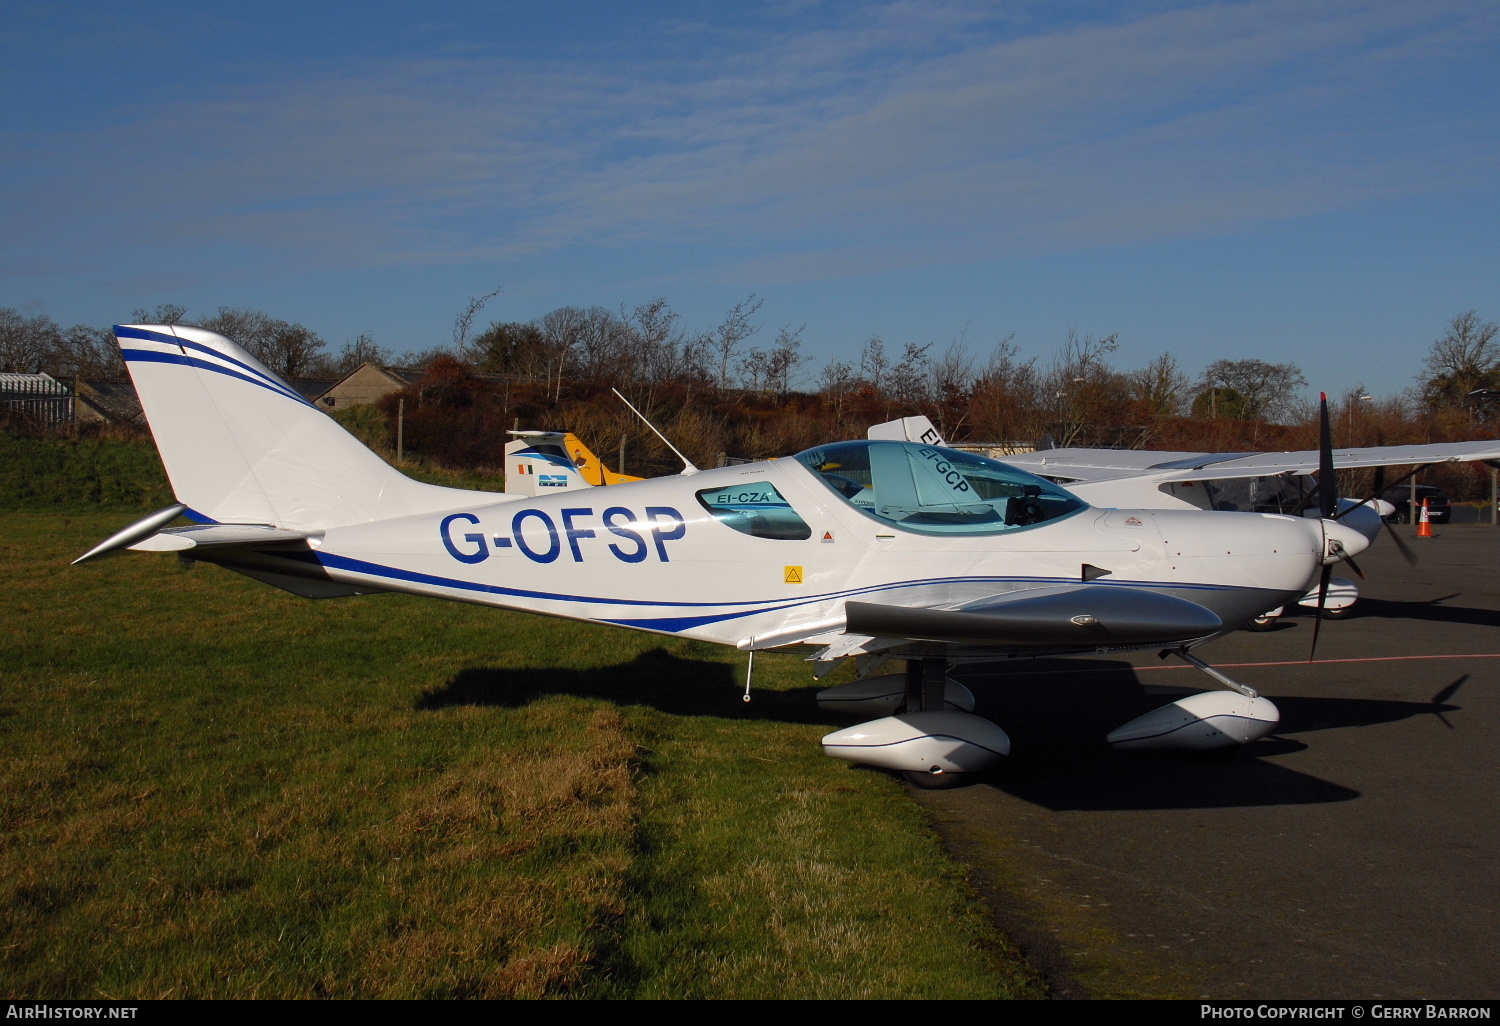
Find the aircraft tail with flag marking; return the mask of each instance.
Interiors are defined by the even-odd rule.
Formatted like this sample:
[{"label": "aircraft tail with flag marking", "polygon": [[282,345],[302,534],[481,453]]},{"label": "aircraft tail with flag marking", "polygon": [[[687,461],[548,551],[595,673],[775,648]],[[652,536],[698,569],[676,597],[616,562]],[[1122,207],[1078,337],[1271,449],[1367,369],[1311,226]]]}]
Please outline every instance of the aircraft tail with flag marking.
[{"label": "aircraft tail with flag marking", "polygon": [[574,433],[568,432],[564,437],[563,446],[579,470],[581,475],[592,485],[601,486],[612,485],[642,480],[642,478],[610,470]]},{"label": "aircraft tail with flag marking", "polygon": [[209,330],[181,325],[119,325],[114,330],[176,497],[191,518],[210,523],[267,524],[294,531],[312,531],[462,507],[481,495],[490,503],[520,496],[446,488],[414,481],[397,471],[234,342]]},{"label": "aircraft tail with flag marking", "polygon": [[537,496],[571,489],[610,485],[643,480],[609,470],[572,432],[537,430],[512,430],[507,433],[517,437],[505,446],[505,469],[507,488],[518,494]]}]

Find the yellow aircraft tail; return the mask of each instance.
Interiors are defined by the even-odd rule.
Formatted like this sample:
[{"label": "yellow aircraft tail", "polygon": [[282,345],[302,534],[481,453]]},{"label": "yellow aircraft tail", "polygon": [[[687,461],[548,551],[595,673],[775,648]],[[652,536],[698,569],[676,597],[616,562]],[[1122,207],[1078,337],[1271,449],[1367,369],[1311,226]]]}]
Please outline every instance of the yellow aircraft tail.
[{"label": "yellow aircraft tail", "polygon": [[589,484],[597,486],[611,485],[642,480],[642,478],[612,471],[573,433],[569,432],[565,436],[564,447],[578,468],[580,474]]}]

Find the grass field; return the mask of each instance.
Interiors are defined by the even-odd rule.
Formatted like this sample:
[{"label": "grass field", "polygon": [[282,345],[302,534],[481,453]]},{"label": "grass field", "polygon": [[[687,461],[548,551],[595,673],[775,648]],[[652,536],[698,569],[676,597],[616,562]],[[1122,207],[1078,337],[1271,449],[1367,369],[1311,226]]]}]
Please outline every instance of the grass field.
[{"label": "grass field", "polygon": [[133,517],[99,512],[7,514],[0,538],[0,727],[7,756],[0,768],[0,989],[12,997],[1037,997],[1041,985],[992,926],[915,806],[891,777],[824,758],[816,742],[830,726],[817,712],[805,666],[788,656],[758,659],[756,701],[739,701],[741,662],[732,652],[677,640],[393,595],[310,603],[205,564],[185,571],[171,557],[134,555],[73,569],[67,561]]}]

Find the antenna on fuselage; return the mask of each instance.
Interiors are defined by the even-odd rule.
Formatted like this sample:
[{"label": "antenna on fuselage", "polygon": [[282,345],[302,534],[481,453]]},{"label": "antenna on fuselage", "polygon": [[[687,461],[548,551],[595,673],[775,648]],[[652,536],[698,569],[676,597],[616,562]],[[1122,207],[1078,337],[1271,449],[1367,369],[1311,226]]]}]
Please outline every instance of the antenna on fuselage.
[{"label": "antenna on fuselage", "polygon": [[690,475],[698,473],[699,469],[684,455],[616,388],[611,388],[615,395],[663,441],[673,453],[677,455],[685,465],[681,475]]}]

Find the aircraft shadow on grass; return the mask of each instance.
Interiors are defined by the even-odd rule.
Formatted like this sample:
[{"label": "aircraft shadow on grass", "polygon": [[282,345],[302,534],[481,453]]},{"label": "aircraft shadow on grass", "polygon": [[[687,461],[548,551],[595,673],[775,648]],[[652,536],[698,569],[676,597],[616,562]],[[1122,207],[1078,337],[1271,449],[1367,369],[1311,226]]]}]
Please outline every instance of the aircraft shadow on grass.
[{"label": "aircraft shadow on grass", "polygon": [[561,694],[606,700],[621,705],[643,705],[672,714],[832,725],[827,714],[817,709],[814,687],[783,691],[754,689],[752,703],[742,702],[743,670],[721,662],[683,658],[659,648],[645,652],[629,663],[584,670],[549,667],[496,668],[482,667],[465,668],[440,687],[428,691],[417,701],[418,708],[432,709],[455,705],[523,706],[545,695]]},{"label": "aircraft shadow on grass", "polygon": [[[1247,746],[1224,763],[1202,762],[1184,753],[1114,752],[1101,740],[1110,730],[1156,707],[1204,689],[1142,683],[1126,662],[1094,659],[1052,659],[1029,664],[972,664],[954,672],[977,693],[981,712],[1001,723],[1014,739],[1012,756],[978,782],[1055,810],[1173,809],[1332,803],[1360,798],[1358,791],[1287,768],[1271,759],[1308,748],[1289,735],[1394,722],[1430,714],[1452,727],[1445,715],[1461,708],[1449,702],[1469,677],[1459,677],[1426,702],[1312,697],[1273,697],[1282,712],[1282,725],[1273,736]],[[756,690],[753,703],[741,703],[736,668],[724,663],[683,658],[656,648],[625,664],[586,670],[551,668],[468,668],[422,696],[418,708],[433,709],[456,705],[523,706],[546,695],[563,694],[650,707],[675,715],[735,718],[836,726],[816,705],[817,686],[786,691]]]}]

